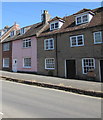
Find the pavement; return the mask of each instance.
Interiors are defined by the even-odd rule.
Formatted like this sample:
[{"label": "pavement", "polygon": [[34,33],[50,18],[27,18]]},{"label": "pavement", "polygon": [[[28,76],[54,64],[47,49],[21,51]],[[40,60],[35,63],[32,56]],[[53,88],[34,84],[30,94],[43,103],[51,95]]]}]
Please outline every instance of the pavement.
[{"label": "pavement", "polygon": [[0,76],[2,77],[9,78],[15,80],[13,79],[24,81],[28,81],[34,83],[32,82],[36,83],[40,83],[45,84],[42,86],[46,86],[44,85],[46,84],[54,86],[57,86],[72,89],[75,91],[75,90],[79,90],[79,92],[83,92],[81,94],[87,91],[87,92],[92,93],[92,94],[92,96],[95,96],[93,93],[98,94],[99,94],[99,98],[100,97],[102,96],[103,98],[103,92],[101,88],[102,88],[103,83],[96,82],[90,81],[77,80],[73,79],[68,79],[55,77],[45,76],[32,74],[22,73],[17,73],[4,71],[0,71]]}]

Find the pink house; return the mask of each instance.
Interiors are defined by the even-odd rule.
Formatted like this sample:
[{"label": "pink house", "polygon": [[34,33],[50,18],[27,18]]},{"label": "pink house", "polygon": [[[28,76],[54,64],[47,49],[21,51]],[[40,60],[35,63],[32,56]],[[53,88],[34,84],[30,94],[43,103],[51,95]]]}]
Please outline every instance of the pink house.
[{"label": "pink house", "polygon": [[[14,38],[12,38],[12,71],[15,72],[31,72],[36,73],[37,71],[37,42],[36,35],[39,31],[40,30],[42,29],[44,24],[42,23],[38,23],[36,24],[22,28],[18,31],[18,35],[17,33],[15,37],[14,35]],[[36,32],[37,30],[38,28],[38,32]]]},{"label": "pink house", "polygon": [[20,72],[28,72],[37,73],[37,41],[36,37],[45,29],[46,26],[47,28],[48,22],[50,19],[50,14],[49,16],[48,11],[44,10],[44,13],[42,15],[42,22],[40,22],[36,24],[22,28],[16,33],[19,33],[15,35],[13,39],[12,37],[12,71],[15,72],[19,71]]},{"label": "pink house", "polygon": [[16,72],[18,71],[27,72],[31,71],[29,72],[37,72],[37,42],[35,37],[31,37],[23,39],[13,41],[12,46],[12,64],[13,62],[12,67],[12,71]]}]

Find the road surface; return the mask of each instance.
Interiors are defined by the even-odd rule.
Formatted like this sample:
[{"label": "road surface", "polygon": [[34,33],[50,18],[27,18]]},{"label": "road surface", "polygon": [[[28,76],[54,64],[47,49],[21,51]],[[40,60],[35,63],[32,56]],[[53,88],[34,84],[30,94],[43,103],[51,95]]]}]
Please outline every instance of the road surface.
[{"label": "road surface", "polygon": [[47,88],[37,87],[38,86],[23,85],[23,84],[6,81],[3,80],[2,85],[3,97],[2,95],[3,105],[3,118],[101,118],[101,99],[99,98],[92,97],[88,96],[80,95],[72,93],[55,90]]}]

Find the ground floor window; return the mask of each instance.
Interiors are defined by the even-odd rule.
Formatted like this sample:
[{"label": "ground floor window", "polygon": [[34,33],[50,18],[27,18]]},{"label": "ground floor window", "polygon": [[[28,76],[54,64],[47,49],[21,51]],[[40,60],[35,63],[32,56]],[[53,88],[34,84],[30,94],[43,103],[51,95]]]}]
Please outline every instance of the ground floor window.
[{"label": "ground floor window", "polygon": [[92,69],[95,69],[95,59],[93,58],[83,58],[82,61],[82,66],[83,74],[87,74],[88,71]]},{"label": "ground floor window", "polygon": [[55,59],[53,58],[46,58],[45,61],[45,69],[55,69]]},{"label": "ground floor window", "polygon": [[24,63],[23,67],[27,68],[31,68],[31,58],[24,58],[23,63]]},{"label": "ground floor window", "polygon": [[3,67],[9,67],[9,58],[4,58],[3,61]]}]

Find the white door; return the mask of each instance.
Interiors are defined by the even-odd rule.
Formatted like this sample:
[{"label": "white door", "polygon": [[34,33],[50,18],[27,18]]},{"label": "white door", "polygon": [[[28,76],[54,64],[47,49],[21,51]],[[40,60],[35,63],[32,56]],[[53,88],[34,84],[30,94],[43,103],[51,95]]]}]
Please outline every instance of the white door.
[{"label": "white door", "polygon": [[17,59],[13,59],[13,72],[17,72]]}]

